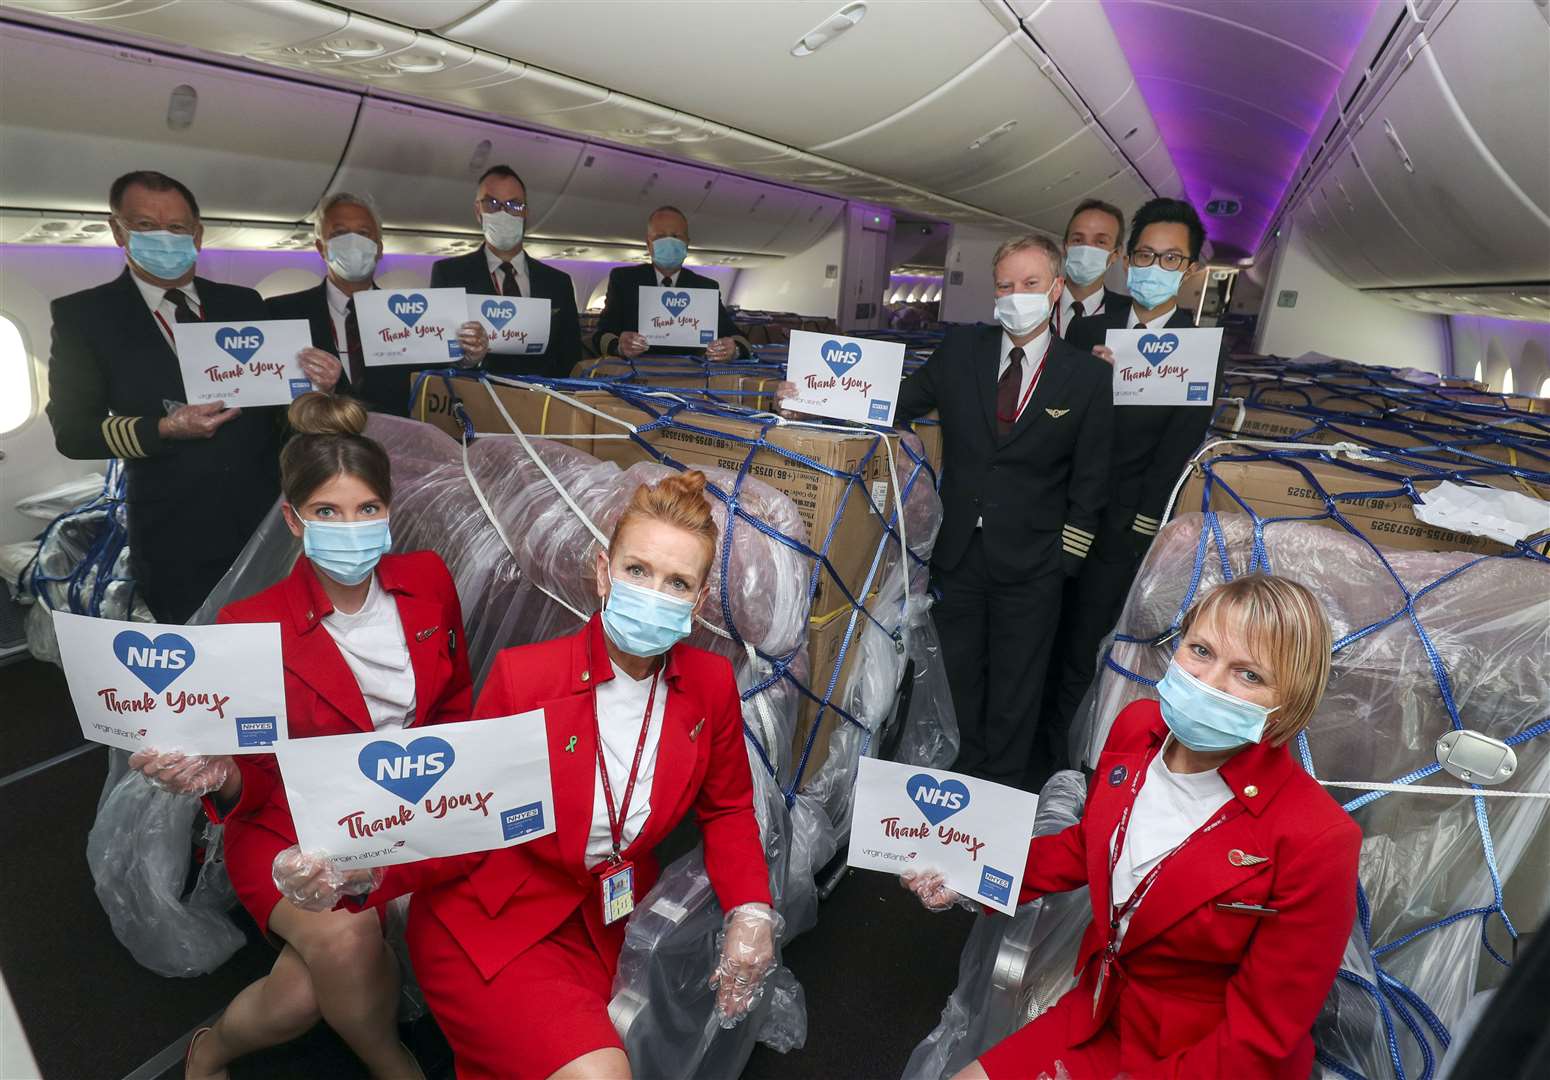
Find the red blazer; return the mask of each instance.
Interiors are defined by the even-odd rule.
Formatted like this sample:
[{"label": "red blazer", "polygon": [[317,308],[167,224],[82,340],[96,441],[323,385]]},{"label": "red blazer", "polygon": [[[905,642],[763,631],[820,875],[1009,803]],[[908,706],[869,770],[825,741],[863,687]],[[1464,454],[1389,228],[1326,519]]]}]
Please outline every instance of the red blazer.
[{"label": "red blazer", "polygon": [[[553,834],[517,847],[392,867],[365,903],[376,905],[413,890],[412,920],[432,914],[444,925],[485,980],[493,979],[506,965],[561,925],[579,906],[597,950],[612,971],[623,942],[626,920],[603,926],[598,878],[583,863],[592,820],[597,752],[592,690],[614,676],[598,615],[580,631],[569,636],[503,651],[497,658],[475,709],[475,718],[498,717],[540,708],[545,712],[556,823]],[[755,813],[739,695],[731,666],[724,657],[680,643],[667,653],[663,678],[668,691],[647,820],[639,835],[621,854],[634,864],[637,903],[652,888],[660,872],[652,852],[693,807],[701,829],[707,874],[724,911],[745,903],[771,903],[766,862]]]},{"label": "red blazer", "polygon": [[[1310,1030],[1336,976],[1355,916],[1361,829],[1284,749],[1262,744],[1245,749],[1222,766],[1219,773],[1245,811],[1178,850],[1135,911],[1117,956],[1122,971],[1094,1015],[1093,998],[1109,914],[1111,838],[1130,799],[1131,780],[1163,743],[1167,730],[1157,702],[1144,699],[1120,712],[1096,767],[1082,820],[1067,830],[1032,840],[1019,901],[1089,885],[1094,915],[1078,953],[1079,984],[1050,1010],[1066,1014],[1068,1045],[1078,1046],[1104,1031],[1119,1038],[1123,1069],[1138,1077],[1306,1080],[1315,1054]],[[1218,910],[1216,903],[1235,901],[1276,909],[1280,914],[1261,917]],[[1235,850],[1267,860],[1243,867],[1228,855]]]},{"label": "red blazer", "polygon": [[[301,557],[287,578],[253,596],[226,606],[217,616],[220,623],[279,623],[281,635],[289,738],[296,739],[374,730],[361,690],[337,646],[320,620],[334,609],[307,558]],[[376,570],[379,586],[393,595],[399,610],[416,681],[415,727],[469,719],[472,685],[459,599],[447,567],[433,551],[383,556]],[[235,757],[244,782],[240,800],[223,816],[210,798],[205,800],[207,813],[217,822],[236,820],[271,831],[289,844],[297,838],[274,755],[240,755]]]}]

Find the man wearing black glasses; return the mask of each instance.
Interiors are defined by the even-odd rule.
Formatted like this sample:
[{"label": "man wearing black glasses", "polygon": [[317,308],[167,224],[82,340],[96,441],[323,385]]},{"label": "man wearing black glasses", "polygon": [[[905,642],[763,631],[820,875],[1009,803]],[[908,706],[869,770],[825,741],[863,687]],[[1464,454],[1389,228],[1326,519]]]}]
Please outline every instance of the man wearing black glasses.
[{"label": "man wearing black glasses", "polygon": [[[1108,501],[1096,539],[1079,575],[1067,582],[1045,696],[1047,741],[1035,746],[1029,770],[1031,791],[1051,772],[1067,766],[1069,730],[1083,697],[1094,678],[1098,646],[1116,624],[1134,576],[1159,527],[1164,506],[1182,469],[1205,435],[1212,411],[1211,406],[1116,406]],[[1066,341],[1113,364],[1113,355],[1104,343],[1109,329],[1193,329],[1192,314],[1178,307],[1177,294],[1185,278],[1197,270],[1206,232],[1194,208],[1179,199],[1159,198],[1146,203],[1134,216],[1125,254],[1129,303],[1105,305],[1104,312],[1075,320],[1067,329]]]},{"label": "man wearing black glasses", "polygon": [[494,165],[481,176],[476,193],[474,209],[485,243],[468,254],[438,261],[432,266],[431,287],[463,287],[469,294],[546,299],[550,306],[550,333],[545,351],[536,355],[490,353],[484,366],[495,375],[567,377],[581,357],[580,329],[574,286],[569,274],[534,259],[524,251],[525,227],[528,215],[527,194],[521,177],[508,165]]}]

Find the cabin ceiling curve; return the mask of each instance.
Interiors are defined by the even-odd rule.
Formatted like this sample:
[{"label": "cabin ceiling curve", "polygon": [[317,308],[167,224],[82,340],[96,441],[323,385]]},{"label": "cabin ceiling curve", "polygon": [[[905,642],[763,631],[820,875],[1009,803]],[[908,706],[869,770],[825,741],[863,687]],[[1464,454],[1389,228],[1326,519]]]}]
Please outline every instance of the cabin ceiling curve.
[{"label": "cabin ceiling curve", "polygon": [[[825,196],[879,203],[917,217],[1060,233],[1075,203],[1093,194],[1132,208],[1153,193],[1183,188],[1098,4],[1060,4],[1070,18],[1027,18],[1009,0],[868,0],[731,0],[717,4],[589,0],[584,34],[577,30],[577,4],[470,0],[358,0],[330,5],[306,0],[2,0],[0,10],[43,21],[190,47],[250,64],[289,69],[322,86],[408,106],[437,104],[486,118],[553,129],[549,137],[579,143],[576,157],[625,154],[638,167],[610,187],[623,191],[636,180],[670,187],[697,174],[712,180],[698,205],[695,241],[728,250],[788,254],[804,236],[815,242],[832,221],[802,202]],[[565,218],[596,222],[597,201],[573,195],[565,189],[532,186],[560,217],[535,223],[540,232],[618,242],[614,223],[593,234]],[[1096,20],[1111,51],[1104,80],[1093,79],[1072,31]],[[842,8],[865,8],[860,22],[845,34],[813,35]],[[468,230],[466,191],[448,213],[423,226]],[[339,171],[350,174],[353,156],[382,158],[389,151],[357,145],[358,129]],[[454,165],[463,183],[471,155],[463,148]],[[643,63],[640,41],[653,41],[652,62]],[[1070,82],[1059,65],[1062,54],[1079,77]],[[798,57],[792,47],[804,41],[821,45]]]}]

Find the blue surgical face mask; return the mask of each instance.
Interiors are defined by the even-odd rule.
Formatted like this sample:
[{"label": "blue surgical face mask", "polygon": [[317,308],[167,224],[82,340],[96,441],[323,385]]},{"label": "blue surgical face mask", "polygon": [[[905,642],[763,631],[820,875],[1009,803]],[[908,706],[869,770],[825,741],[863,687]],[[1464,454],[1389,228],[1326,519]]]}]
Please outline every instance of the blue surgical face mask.
[{"label": "blue surgical face mask", "polygon": [[352,586],[361,583],[371,574],[383,555],[389,551],[392,541],[388,518],[351,522],[324,521],[303,519],[303,550],[315,567],[340,584]]},{"label": "blue surgical face mask", "polygon": [[1064,265],[1066,277],[1080,287],[1084,287],[1093,283],[1103,276],[1107,269],[1111,255],[1106,249],[1087,245],[1076,245],[1067,249],[1066,257]]},{"label": "blue surgical face mask", "polygon": [[1163,717],[1173,735],[1187,748],[1200,752],[1225,751],[1261,741],[1269,715],[1276,709],[1256,705],[1210,686],[1186,671],[1174,659],[1156,687]]},{"label": "blue surgical face mask", "polygon": [[1178,293],[1184,274],[1183,269],[1167,270],[1155,264],[1147,267],[1130,266],[1127,273],[1127,283],[1131,296],[1145,309],[1155,309],[1172,300]]},{"label": "blue surgical face mask", "polygon": [[360,282],[370,278],[376,266],[379,252],[377,243],[369,237],[355,233],[345,233],[329,238],[326,243],[326,261],[328,266],[339,278],[349,282]]},{"label": "blue surgical face mask", "polygon": [[655,266],[669,272],[675,272],[682,267],[688,252],[688,247],[685,241],[669,236],[656,239],[652,245],[652,259]]},{"label": "blue surgical face mask", "polygon": [[605,631],[616,646],[630,655],[645,657],[660,655],[688,636],[692,628],[693,602],[669,596],[659,591],[612,578],[610,591],[603,608],[602,621]]},{"label": "blue surgical face mask", "polygon": [[129,257],[146,273],[163,280],[178,280],[196,264],[198,252],[192,236],[163,230],[139,232],[126,230]]}]

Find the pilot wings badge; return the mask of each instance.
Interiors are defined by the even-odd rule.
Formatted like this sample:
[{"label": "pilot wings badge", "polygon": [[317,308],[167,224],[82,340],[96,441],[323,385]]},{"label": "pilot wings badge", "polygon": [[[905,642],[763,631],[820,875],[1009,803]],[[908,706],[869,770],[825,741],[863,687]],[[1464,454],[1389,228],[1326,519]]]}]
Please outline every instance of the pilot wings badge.
[{"label": "pilot wings badge", "polygon": [[1269,861],[1268,857],[1248,854],[1240,849],[1232,849],[1228,854],[1227,858],[1230,865],[1237,867],[1250,867]]},{"label": "pilot wings badge", "polygon": [[1053,419],[1058,419],[1068,414],[1071,410],[1067,409],[1062,409],[1046,408],[1046,413]]}]

